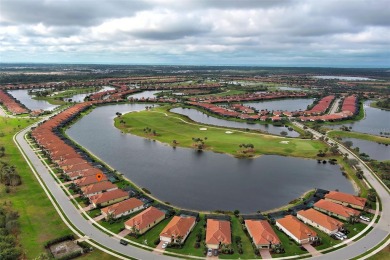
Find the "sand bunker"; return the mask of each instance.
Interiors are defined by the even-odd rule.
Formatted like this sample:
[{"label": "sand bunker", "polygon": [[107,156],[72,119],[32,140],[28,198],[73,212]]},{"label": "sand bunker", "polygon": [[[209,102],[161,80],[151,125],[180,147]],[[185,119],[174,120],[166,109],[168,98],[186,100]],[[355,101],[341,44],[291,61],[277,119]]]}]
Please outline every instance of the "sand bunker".
[{"label": "sand bunker", "polygon": [[201,128],[198,130],[205,131],[208,129],[206,128]]},{"label": "sand bunker", "polygon": [[234,132],[228,131],[224,132],[227,134],[232,134]]},{"label": "sand bunker", "polygon": [[289,141],[282,141],[279,143],[284,144],[289,144]]}]

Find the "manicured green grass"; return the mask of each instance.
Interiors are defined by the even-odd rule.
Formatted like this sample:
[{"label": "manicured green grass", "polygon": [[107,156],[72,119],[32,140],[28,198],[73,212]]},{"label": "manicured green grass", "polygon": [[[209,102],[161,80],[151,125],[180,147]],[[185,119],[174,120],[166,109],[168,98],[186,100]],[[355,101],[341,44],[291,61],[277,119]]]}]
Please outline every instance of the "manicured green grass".
[{"label": "manicured green grass", "polygon": [[[200,220],[196,225],[187,238],[182,248],[181,249],[173,248],[167,248],[166,251],[183,254],[187,255],[200,256],[204,256],[203,252],[205,248],[203,242],[205,238],[204,220],[204,216],[200,216]],[[196,235],[201,231],[202,233],[202,239],[200,243],[200,247],[196,248],[194,247],[196,242]]]},{"label": "manicured green grass", "polygon": [[[115,125],[122,131],[131,133],[140,136],[157,140],[172,145],[174,139],[178,142],[178,146],[185,147],[194,147],[194,142],[191,138],[202,138],[205,142],[205,150],[209,150],[220,153],[225,153],[240,157],[245,156],[239,148],[239,144],[253,144],[255,151],[252,155],[272,154],[311,158],[315,158],[320,149],[325,149],[325,144],[319,141],[278,137],[269,135],[263,135],[250,130],[248,132],[225,128],[208,126],[192,122],[186,117],[173,113],[168,112],[169,106],[156,108],[151,111],[145,111],[130,113],[115,119]],[[146,127],[156,131],[157,135],[143,132]],[[207,128],[207,131],[201,131],[200,128]],[[121,124],[119,120],[124,120],[125,124]],[[289,141],[286,145],[281,141]],[[227,134],[226,131],[231,131],[231,134]]]},{"label": "manicured green grass", "polygon": [[362,231],[367,225],[363,223],[353,223],[355,224],[346,223],[344,227],[351,232],[348,234],[348,238],[352,238],[353,237]]},{"label": "manicured green grass", "polygon": [[[234,254],[230,255],[221,254],[220,253],[219,258],[224,259],[239,259],[237,258],[252,259],[259,258],[259,257],[255,255],[254,250],[251,244],[251,241],[242,228],[242,226],[240,223],[238,218],[234,216],[233,215],[231,219],[232,235],[232,240],[234,252]],[[235,241],[236,236],[239,236],[241,239],[243,254],[239,254],[237,245]]]},{"label": "manicured green grass", "polygon": [[373,256],[369,257],[368,260],[389,260],[390,258],[390,245],[389,245],[386,247],[378,253]]},{"label": "manicured green grass", "polygon": [[390,144],[390,138],[387,138],[373,135],[355,132],[345,131],[331,131],[327,133],[329,134],[328,135],[333,138],[337,138],[339,137],[344,138],[342,137],[355,138],[370,141],[385,144]]},{"label": "manicured green grass", "polygon": [[114,233],[118,234],[120,232],[124,229],[124,224],[125,220],[121,221],[115,222],[111,224],[109,222],[102,220],[103,221],[99,221],[99,224],[109,230],[113,232]]},{"label": "manicured green grass", "polygon": [[95,260],[97,259],[102,260],[112,260],[117,259],[117,258],[111,255],[95,249],[91,252],[82,256],[81,256],[76,259],[91,260]]},{"label": "manicured green grass", "polygon": [[314,247],[318,250],[320,250],[331,247],[342,242],[341,240],[334,239],[325,233],[316,228],[312,226],[308,225],[308,226],[316,232],[321,239],[322,244],[318,246]]},{"label": "manicured green grass", "polygon": [[151,229],[149,230],[145,233],[137,238],[135,238],[129,235],[129,236],[125,237],[128,238],[131,240],[138,242],[138,243],[147,245],[151,247],[156,247],[156,244],[155,246],[154,242],[158,237],[159,239],[160,234],[164,228],[169,222],[172,218],[173,217],[171,217],[162,221]]},{"label": "manicured green grass", "polygon": [[0,137],[1,146],[4,146],[6,150],[6,156],[0,159],[1,160],[10,164],[16,166],[17,171],[22,178],[22,185],[12,189],[10,193],[0,193],[0,203],[7,201],[11,201],[13,205],[14,210],[18,211],[20,216],[19,220],[20,224],[20,234],[18,239],[26,258],[31,259],[37,257],[40,253],[44,252],[44,243],[48,240],[71,233],[60,218],[49,200],[17,148],[12,139],[13,135],[21,129],[34,122],[34,119],[6,118],[0,118],[0,132],[5,135]]},{"label": "manicured green grass", "polygon": [[302,250],[299,246],[284,233],[276,228],[276,226],[272,226],[276,234],[279,238],[285,250],[285,253],[281,254],[272,254],[273,257],[281,257],[294,255],[298,255],[307,253],[307,251],[306,250]]}]

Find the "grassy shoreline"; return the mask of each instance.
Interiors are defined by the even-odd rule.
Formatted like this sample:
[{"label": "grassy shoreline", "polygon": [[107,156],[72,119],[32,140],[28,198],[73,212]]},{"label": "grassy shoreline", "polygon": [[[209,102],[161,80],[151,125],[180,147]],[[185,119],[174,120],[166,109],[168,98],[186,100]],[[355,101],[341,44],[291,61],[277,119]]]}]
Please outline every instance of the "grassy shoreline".
[{"label": "grassy shoreline", "polygon": [[[142,111],[135,113],[128,113],[115,119],[115,126],[124,132],[155,140],[174,146],[197,149],[196,144],[191,138],[201,138],[204,143],[204,150],[228,154],[237,157],[254,157],[262,155],[269,154],[307,158],[317,158],[318,150],[323,149],[327,146],[319,141],[308,140],[275,136],[259,133],[255,131],[248,131],[201,124],[192,121],[184,116],[169,112],[170,106],[163,106],[147,111]],[[238,146],[241,144],[250,144],[254,144],[254,151],[246,151]],[[146,128],[156,132],[144,132]],[[173,140],[177,141],[174,144]]]},{"label": "grassy shoreline", "polygon": [[389,138],[378,136],[362,133],[350,131],[332,130],[327,133],[330,137],[335,138],[339,137],[343,138],[344,137],[355,138],[369,141],[386,144],[390,144],[390,138]]}]

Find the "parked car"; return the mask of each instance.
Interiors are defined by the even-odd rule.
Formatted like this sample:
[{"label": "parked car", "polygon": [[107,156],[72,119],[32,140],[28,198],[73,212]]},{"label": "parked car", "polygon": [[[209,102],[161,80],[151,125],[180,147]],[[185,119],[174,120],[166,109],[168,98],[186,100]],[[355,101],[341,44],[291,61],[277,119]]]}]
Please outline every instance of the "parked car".
[{"label": "parked car", "polygon": [[371,221],[370,218],[369,218],[365,216],[362,216],[362,214],[359,218],[364,221],[369,222]]},{"label": "parked car", "polygon": [[343,233],[339,231],[340,232],[336,232],[336,234],[344,239],[347,239],[347,236]]},{"label": "parked car", "polygon": [[207,252],[207,256],[209,256],[209,257],[213,255],[212,252],[213,254],[213,250],[209,248]]},{"label": "parked car", "polygon": [[214,251],[214,256],[218,256],[218,250],[216,248]]},{"label": "parked car", "polygon": [[168,246],[168,242],[164,242],[162,245],[162,249],[164,249]]},{"label": "parked car", "polygon": [[120,244],[125,245],[125,246],[129,244],[128,243],[126,240],[122,239],[120,240]]},{"label": "parked car", "polygon": [[340,240],[344,240],[344,236],[340,235],[339,233],[335,233],[334,236],[336,239]]}]

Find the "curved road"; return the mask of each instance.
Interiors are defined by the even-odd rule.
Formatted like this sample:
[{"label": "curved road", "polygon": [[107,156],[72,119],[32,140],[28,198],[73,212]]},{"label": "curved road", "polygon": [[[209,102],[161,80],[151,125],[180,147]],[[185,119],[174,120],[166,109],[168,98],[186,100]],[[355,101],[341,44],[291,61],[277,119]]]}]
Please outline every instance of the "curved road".
[{"label": "curved road", "polygon": [[[109,236],[95,227],[86,219],[82,215],[71,202],[66,194],[56,182],[48,170],[40,160],[24,138],[25,134],[33,127],[31,126],[16,134],[14,139],[21,150],[31,163],[40,177],[44,182],[47,188],[51,193],[71,223],[87,236],[96,242],[114,251],[127,256],[139,259],[175,259],[174,257],[157,254],[134,246],[124,246],[119,243],[118,238]],[[390,197],[388,192],[371,173],[367,167],[363,165],[362,168],[368,181],[377,191],[378,195],[382,201],[382,206],[383,210],[379,222],[374,226],[372,231],[363,238],[356,242],[336,251],[320,256],[313,258],[318,259],[349,259],[358,256],[379,243],[389,234],[390,228]],[[342,152],[349,152],[348,149]]]}]

